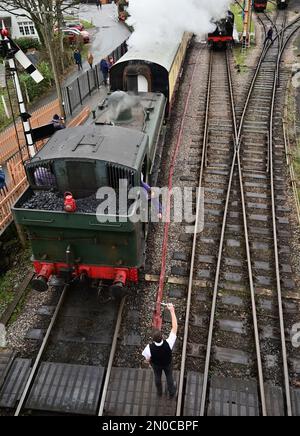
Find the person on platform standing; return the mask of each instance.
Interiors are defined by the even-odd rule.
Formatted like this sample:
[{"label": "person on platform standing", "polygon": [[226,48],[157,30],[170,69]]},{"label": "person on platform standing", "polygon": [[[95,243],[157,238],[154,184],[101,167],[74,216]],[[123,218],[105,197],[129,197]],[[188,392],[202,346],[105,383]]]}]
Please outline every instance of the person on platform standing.
[{"label": "person on platform standing", "polygon": [[169,337],[164,341],[161,331],[157,329],[153,332],[153,342],[146,346],[142,354],[145,358],[147,363],[151,364],[154,372],[156,389],[158,396],[162,396],[162,383],[161,379],[163,370],[166,376],[168,389],[170,398],[174,397],[176,392],[176,388],[173,377],[172,368],[172,352],[177,336],[177,328],[178,330],[177,320],[173,304],[168,304],[167,307],[170,312],[172,321],[172,328]]},{"label": "person on platform standing", "polygon": [[114,58],[111,56],[108,57],[108,61],[107,61],[109,66],[109,70],[114,64]]},{"label": "person on platform standing", "polygon": [[82,70],[83,69],[82,64],[82,59],[81,54],[77,48],[74,52],[74,57],[75,63],[76,63],[78,67],[78,71]]},{"label": "person on platform standing", "polygon": [[88,52],[87,60],[89,64],[91,69],[93,69],[93,66],[94,58],[91,52]]},{"label": "person on platform standing", "polygon": [[52,119],[52,123],[55,130],[59,130],[67,128],[66,127],[64,122],[64,118],[60,117],[58,114],[54,114],[53,118]]},{"label": "person on platform standing", "polygon": [[2,189],[6,187],[5,176],[5,174],[3,170],[1,164],[0,166],[0,189]]},{"label": "person on platform standing", "polygon": [[101,0],[96,0],[96,4],[98,11],[100,9],[101,11],[102,7],[102,3]]},{"label": "person on platform standing", "polygon": [[108,81],[109,71],[110,68],[108,63],[106,59],[103,58],[100,63],[100,69],[102,73],[103,77],[104,84],[107,85],[108,85]]}]

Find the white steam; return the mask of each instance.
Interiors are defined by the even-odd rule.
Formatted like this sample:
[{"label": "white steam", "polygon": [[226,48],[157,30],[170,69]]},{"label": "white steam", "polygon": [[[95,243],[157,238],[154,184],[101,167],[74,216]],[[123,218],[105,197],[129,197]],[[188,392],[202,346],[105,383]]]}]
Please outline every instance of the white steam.
[{"label": "white steam", "polygon": [[139,97],[135,95],[130,95],[123,91],[117,91],[113,93],[108,97],[108,106],[109,110],[108,114],[109,116],[109,121],[114,121],[118,120],[120,115],[125,112],[130,110],[139,105],[140,101]]},{"label": "white steam", "polygon": [[215,28],[211,21],[215,19],[221,18],[229,7],[231,0],[130,0],[128,11],[131,16],[127,21],[128,24],[133,26],[135,30],[129,41],[129,46],[142,47],[155,43],[170,42],[179,42],[184,31],[188,31],[202,36]]}]

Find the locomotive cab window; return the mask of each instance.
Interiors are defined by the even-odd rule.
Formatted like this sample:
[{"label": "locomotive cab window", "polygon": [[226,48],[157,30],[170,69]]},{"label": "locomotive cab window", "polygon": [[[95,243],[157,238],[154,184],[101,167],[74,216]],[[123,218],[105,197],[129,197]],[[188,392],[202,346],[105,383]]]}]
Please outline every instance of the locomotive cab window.
[{"label": "locomotive cab window", "polygon": [[141,180],[146,183],[148,179],[148,158],[146,155],[145,158],[143,162],[141,174]]},{"label": "locomotive cab window", "polygon": [[28,179],[30,184],[33,189],[51,189],[57,187],[57,183],[55,173],[53,166],[53,162],[44,162],[42,163],[35,163],[27,166],[26,168]]},{"label": "locomotive cab window", "polygon": [[95,170],[95,162],[71,161],[67,161],[66,164],[67,181],[68,185],[66,188],[72,192],[78,197],[91,195],[97,191],[98,187]]},{"label": "locomotive cab window", "polygon": [[137,76],[138,88],[138,92],[149,92],[149,87],[148,82],[145,76],[141,75],[139,75]]}]

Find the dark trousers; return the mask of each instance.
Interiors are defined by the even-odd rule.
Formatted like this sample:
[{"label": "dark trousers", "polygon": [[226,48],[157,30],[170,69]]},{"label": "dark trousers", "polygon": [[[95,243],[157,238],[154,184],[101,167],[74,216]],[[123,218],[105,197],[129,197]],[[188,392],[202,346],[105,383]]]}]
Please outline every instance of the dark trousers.
[{"label": "dark trousers", "polygon": [[108,72],[103,72],[102,70],[103,80],[105,85],[109,84],[108,83]]},{"label": "dark trousers", "polygon": [[166,376],[166,377],[169,394],[172,396],[176,393],[176,388],[174,382],[172,371],[172,364],[169,365],[165,367],[163,367],[152,364],[152,367],[154,372],[155,380],[155,384],[159,395],[163,394],[162,393],[162,383],[161,379],[162,375],[163,370]]}]

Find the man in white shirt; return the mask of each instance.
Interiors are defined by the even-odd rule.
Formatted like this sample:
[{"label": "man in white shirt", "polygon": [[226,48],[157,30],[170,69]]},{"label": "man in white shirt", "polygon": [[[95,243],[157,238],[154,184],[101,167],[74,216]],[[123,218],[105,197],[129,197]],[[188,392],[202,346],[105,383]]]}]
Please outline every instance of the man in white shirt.
[{"label": "man in white shirt", "polygon": [[171,398],[175,396],[176,390],[172,372],[172,350],[176,341],[178,325],[173,304],[168,304],[167,307],[170,311],[172,323],[172,328],[169,336],[165,341],[160,330],[155,330],[153,334],[153,340],[152,344],[148,344],[145,348],[142,354],[148,363],[151,363],[154,372],[157,391],[158,395],[162,397],[162,384],[161,380],[162,372],[163,370],[166,376],[169,394]]}]

